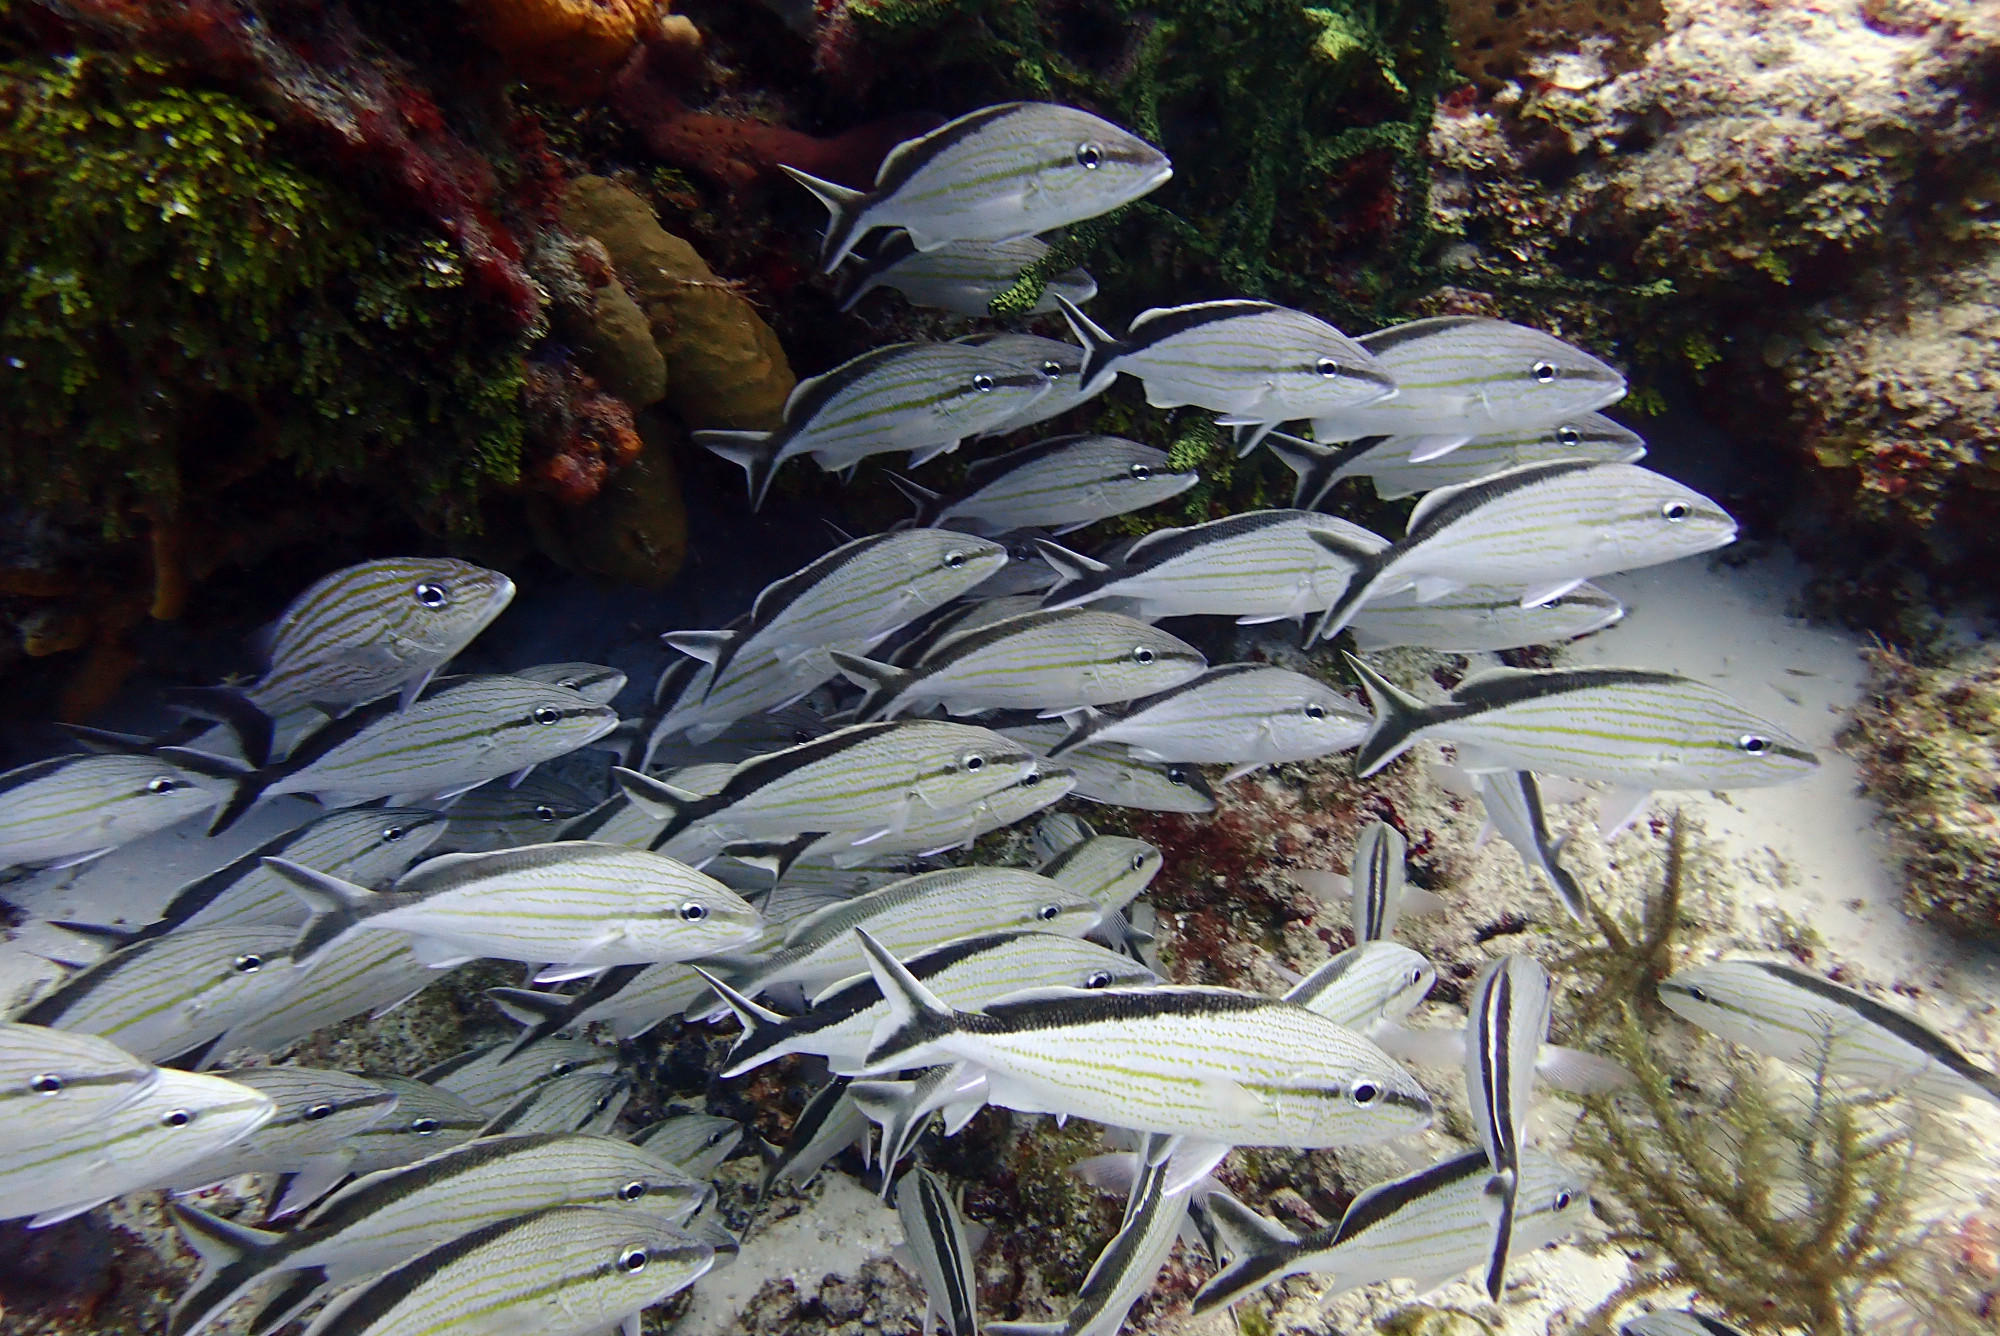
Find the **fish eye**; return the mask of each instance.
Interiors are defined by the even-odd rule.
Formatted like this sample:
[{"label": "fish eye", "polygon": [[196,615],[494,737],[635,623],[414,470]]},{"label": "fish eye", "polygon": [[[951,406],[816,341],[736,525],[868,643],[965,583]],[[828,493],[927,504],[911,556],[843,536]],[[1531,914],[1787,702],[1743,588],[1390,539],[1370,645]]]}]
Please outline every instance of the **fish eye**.
[{"label": "fish eye", "polygon": [[1132,479],[1141,481],[1150,479],[1152,472],[1150,466],[1142,463],[1136,463],[1130,466],[1129,475]]},{"label": "fish eye", "polygon": [[433,609],[443,608],[449,601],[449,590],[445,585],[432,582],[424,582],[415,586],[413,592],[415,598],[422,606]]},{"label": "fish eye", "polygon": [[1421,983],[1424,976],[1423,968],[1413,968],[1410,972],[1409,980],[1412,985]]},{"label": "fish eye", "polygon": [[172,1128],[178,1128],[185,1127],[193,1121],[192,1114],[186,1109],[174,1109],[166,1112],[160,1119],[161,1126]]},{"label": "fish eye", "polygon": [[947,552],[943,558],[943,565],[948,568],[955,569],[963,567],[968,559],[967,554],[960,550],[954,549]]},{"label": "fish eye", "polygon": [[1558,368],[1554,363],[1544,360],[1534,363],[1531,369],[1531,373],[1537,382],[1544,385],[1552,383],[1558,378]]},{"label": "fish eye", "polygon": [[1558,1191],[1553,1201],[1553,1209],[1558,1212],[1566,1210],[1574,1198],[1568,1189]]},{"label": "fish eye", "polygon": [[1136,663],[1142,665],[1151,665],[1155,660],[1155,654],[1153,650],[1144,646],[1139,646],[1134,648],[1131,656]]},{"label": "fish eye", "polygon": [[412,1121],[409,1127],[410,1131],[418,1135],[428,1135],[438,1131],[441,1125],[438,1119],[431,1117],[421,1117]]},{"label": "fish eye", "polygon": [[1356,1106],[1366,1107],[1376,1102],[1381,1093],[1380,1088],[1373,1083],[1363,1082],[1356,1085],[1351,1092],[1351,1097]]},{"label": "fish eye", "polygon": [[965,755],[962,759],[963,769],[968,772],[976,772],[984,768],[985,759],[981,754],[974,752]]},{"label": "fish eye", "polygon": [[1661,507],[1660,512],[1663,518],[1671,523],[1677,523],[1686,519],[1691,512],[1691,508],[1685,501],[1675,500],[1664,503]]},{"label": "fish eye", "polygon": [[407,833],[405,828],[398,826],[391,826],[383,829],[379,837],[383,842],[392,843],[400,841]]},{"label": "fish eye", "polygon": [[1042,778],[1038,770],[1030,770],[1021,777],[1019,784],[1024,787],[1032,787],[1039,784]]},{"label": "fish eye", "polygon": [[1036,919],[1045,922],[1055,920],[1060,914],[1061,910],[1058,904],[1051,903],[1043,906],[1036,911]]},{"label": "fish eye", "polygon": [[537,804],[531,812],[536,819],[545,822],[552,821],[557,818],[557,813],[552,806],[545,804]]},{"label": "fish eye", "polygon": [[619,1188],[616,1194],[619,1200],[629,1202],[641,1198],[647,1192],[647,1184],[642,1180],[634,1180],[623,1185]]},{"label": "fish eye", "polygon": [[1325,718],[1327,713],[1324,706],[1315,703],[1307,705],[1304,710],[1306,717],[1313,720],[1321,720]]},{"label": "fish eye", "polygon": [[1086,170],[1095,170],[1102,162],[1102,149],[1096,143],[1086,142],[1078,145],[1075,151],[1075,161]]},{"label": "fish eye", "polygon": [[1112,976],[1109,971],[1099,970],[1086,977],[1083,987],[1094,989],[1107,987],[1112,981]]},{"label": "fish eye", "polygon": [[1690,999],[1699,1003],[1707,1003],[1710,999],[1705,990],[1697,986],[1689,986],[1686,991]]},{"label": "fish eye", "polygon": [[570,1060],[564,1060],[551,1065],[550,1072],[552,1077],[557,1077],[569,1074],[577,1070],[583,1065],[580,1061]]},{"label": "fish eye", "polygon": [[1753,756],[1764,754],[1770,750],[1772,744],[1769,739],[1755,734],[1746,734],[1739,738],[1737,744],[1740,750]]},{"label": "fish eye", "polygon": [[322,1102],[306,1107],[302,1112],[302,1117],[308,1121],[318,1121],[330,1116],[334,1112],[335,1106],[329,1102]]},{"label": "fish eye", "polygon": [[175,792],[188,786],[181,781],[170,776],[158,776],[148,782],[145,788],[148,793],[159,795]]},{"label": "fish eye", "polygon": [[42,1095],[52,1095],[60,1093],[65,1088],[65,1081],[60,1075],[53,1073],[43,1073],[32,1078],[29,1083],[29,1089],[34,1093]]},{"label": "fish eye", "polygon": [[1558,443],[1564,446],[1575,446],[1581,443],[1582,433],[1573,425],[1565,424],[1557,428],[1556,435]]},{"label": "fish eye", "polygon": [[1041,365],[1041,370],[1045,377],[1052,380],[1059,379],[1064,373],[1064,368],[1060,362],[1051,359],[1044,361]]},{"label": "fish eye", "polygon": [[1130,868],[1135,871],[1143,869],[1147,861],[1146,854],[1135,854],[1130,861]]},{"label": "fish eye", "polygon": [[1169,783],[1179,786],[1184,785],[1188,782],[1187,772],[1184,767],[1176,766],[1167,768],[1165,775]]},{"label": "fish eye", "polygon": [[560,680],[555,684],[565,689],[574,690],[579,689],[581,684],[579,679],[570,678]]},{"label": "fish eye", "polygon": [[254,973],[262,968],[264,961],[260,955],[252,953],[237,956],[233,963],[236,971],[245,974]]},{"label": "fish eye", "polygon": [[644,1248],[634,1247],[622,1252],[617,1260],[619,1268],[629,1274],[636,1274],[645,1268],[649,1260],[648,1254]]},{"label": "fish eye", "polygon": [[1336,360],[1330,357],[1322,357],[1315,364],[1315,369],[1322,377],[1330,379],[1335,378],[1340,374],[1340,365]]},{"label": "fish eye", "polygon": [[543,705],[535,708],[532,713],[532,717],[535,723],[543,725],[554,725],[562,719],[561,711],[554,706]]},{"label": "fish eye", "polygon": [[688,922],[698,922],[708,918],[709,910],[705,904],[695,901],[689,901],[682,905],[679,912],[682,919]]},{"label": "fish eye", "polygon": [[712,1148],[720,1144],[736,1130],[733,1126],[718,1129],[705,1138],[705,1146]]},{"label": "fish eye", "polygon": [[971,382],[973,389],[981,393],[990,392],[995,386],[995,380],[991,375],[984,373],[978,373],[973,376]]}]

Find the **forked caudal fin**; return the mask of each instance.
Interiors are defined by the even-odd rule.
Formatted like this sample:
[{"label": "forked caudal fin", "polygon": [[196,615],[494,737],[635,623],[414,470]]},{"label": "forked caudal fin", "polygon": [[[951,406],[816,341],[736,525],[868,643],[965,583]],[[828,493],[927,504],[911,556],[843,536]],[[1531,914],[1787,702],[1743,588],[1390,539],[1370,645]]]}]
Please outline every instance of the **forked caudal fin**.
[{"label": "forked caudal fin", "polygon": [[1300,1249],[1297,1237],[1224,1192],[1214,1192],[1201,1203],[1221,1251],[1229,1258],[1228,1265],[1211,1277],[1194,1296],[1193,1311],[1199,1314],[1230,1303],[1283,1276]]},{"label": "forked caudal fin", "polygon": [[1034,543],[1041,556],[1057,573],[1058,579],[1049,591],[1048,598],[1054,598],[1068,585],[1111,570],[1108,565],[1073,551],[1051,541],[1037,538]]},{"label": "forked caudal fin", "polygon": [[1342,592],[1321,615],[1306,639],[1307,647],[1336,636],[1379,589],[1394,546],[1378,552],[1362,551],[1340,535],[1315,531],[1308,536],[1320,547],[1333,554],[1353,561],[1355,568]]},{"label": "forked caudal fin", "polygon": [[858,227],[871,199],[867,192],[853,189],[820,179],[791,166],[779,164],[780,170],[811,192],[830,212],[821,250],[822,272],[830,274],[847,258],[862,235]]},{"label": "forked caudal fin", "polygon": [[905,686],[919,674],[839,650],[833,650],[829,656],[841,673],[856,685],[862,687],[865,693],[853,713],[854,721],[860,723],[870,722],[883,717],[883,710]]},{"label": "forked caudal fin", "polygon": [[867,956],[870,970],[879,986],[889,1014],[878,1028],[865,1062],[870,1071],[891,1071],[910,1066],[926,1065],[920,1060],[902,1060],[914,1050],[956,1029],[956,1013],[927,989],[878,941],[863,928],[853,929]]},{"label": "forked caudal fin", "polygon": [[1365,778],[1379,771],[1413,744],[1418,731],[1432,721],[1432,711],[1422,701],[1389,681],[1373,668],[1350,654],[1345,657],[1366,691],[1375,720],[1356,752],[1354,764],[1356,777]]},{"label": "forked caudal fin", "polygon": [[782,444],[776,432],[748,430],[702,430],[691,433],[691,440],[722,458],[739,465],[746,473],[752,512],[761,508],[773,478]]},{"label": "forked caudal fin", "polygon": [[1129,345],[1098,325],[1071,300],[1057,293],[1055,299],[1078,342],[1083,346],[1085,353],[1079,375],[1083,396],[1088,398],[1100,391],[1116,374],[1109,364],[1130,349]]},{"label": "forked caudal fin", "polygon": [[242,1225],[179,1202],[170,1202],[168,1207],[183,1241],[200,1256],[203,1269],[172,1310],[167,1329],[170,1336],[194,1336],[223,1314],[250,1285],[269,1272],[270,1263],[287,1247],[287,1236]]}]

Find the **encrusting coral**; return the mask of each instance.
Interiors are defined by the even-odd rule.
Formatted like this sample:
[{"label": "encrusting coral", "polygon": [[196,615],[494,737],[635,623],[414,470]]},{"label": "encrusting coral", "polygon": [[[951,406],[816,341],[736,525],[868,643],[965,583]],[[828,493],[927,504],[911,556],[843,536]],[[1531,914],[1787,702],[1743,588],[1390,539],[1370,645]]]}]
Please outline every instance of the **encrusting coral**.
[{"label": "encrusting coral", "polygon": [[464,7],[470,26],[503,57],[510,73],[533,86],[580,102],[597,95],[641,40],[657,29],[656,0],[466,0]]},{"label": "encrusting coral", "polygon": [[1933,662],[1922,662],[1886,647],[1868,652],[1872,671],[1868,692],[1842,739],[1845,749],[1857,759],[1866,792],[1882,805],[1885,831],[1904,866],[1906,910],[1956,933],[2000,939],[2000,649],[1982,645]]}]

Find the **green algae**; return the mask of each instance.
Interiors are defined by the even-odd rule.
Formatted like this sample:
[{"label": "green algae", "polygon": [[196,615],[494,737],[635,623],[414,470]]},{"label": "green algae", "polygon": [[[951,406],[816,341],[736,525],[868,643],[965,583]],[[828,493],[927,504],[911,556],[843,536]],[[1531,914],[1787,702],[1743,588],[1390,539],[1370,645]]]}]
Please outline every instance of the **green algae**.
[{"label": "green algae", "polygon": [[67,506],[94,512],[111,535],[123,531],[134,506],[170,512],[179,504],[183,472],[228,462],[239,475],[281,458],[305,478],[362,473],[440,527],[473,528],[472,496],[483,483],[512,481],[521,452],[521,334],[495,327],[446,240],[390,219],[294,158],[272,120],[230,94],[177,83],[165,65],[148,57],[91,53],[0,64],[0,250],[0,368],[12,428],[0,445],[0,486],[36,507]]}]

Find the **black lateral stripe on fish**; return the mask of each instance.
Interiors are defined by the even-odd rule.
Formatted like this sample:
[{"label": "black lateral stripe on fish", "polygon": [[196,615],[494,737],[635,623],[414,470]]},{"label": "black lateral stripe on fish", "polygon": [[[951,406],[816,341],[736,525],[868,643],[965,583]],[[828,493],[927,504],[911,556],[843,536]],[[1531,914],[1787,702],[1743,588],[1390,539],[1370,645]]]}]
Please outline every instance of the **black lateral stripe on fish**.
[{"label": "black lateral stripe on fish", "polygon": [[1499,1216],[1485,1283],[1490,1298],[1498,1302],[1510,1246],[1519,1179],[1518,1148],[1513,1132],[1518,1125],[1512,1099],[1514,1088],[1512,1061],[1514,988],[1511,973],[1503,964],[1490,974],[1490,984],[1475,997],[1470,1050],[1475,1056],[1477,1083],[1471,1093],[1475,1114],[1484,1124],[1493,1158],[1494,1179],[1487,1191],[1499,1199]]},{"label": "black lateral stripe on fish", "polygon": [[2000,1075],[1971,1063],[1968,1057],[1933,1030],[1907,1014],[1888,1007],[1859,992],[1779,962],[1754,960],[1742,962],[1803,990],[1833,1002],[1893,1034],[1937,1061],[1942,1066],[2000,1099]]}]

